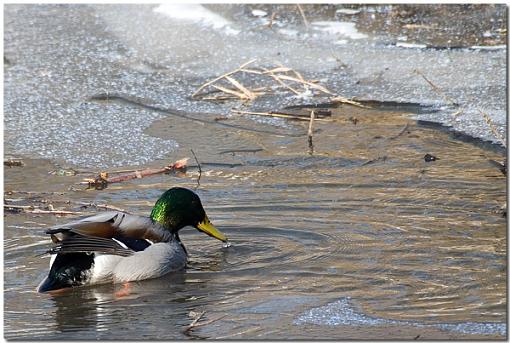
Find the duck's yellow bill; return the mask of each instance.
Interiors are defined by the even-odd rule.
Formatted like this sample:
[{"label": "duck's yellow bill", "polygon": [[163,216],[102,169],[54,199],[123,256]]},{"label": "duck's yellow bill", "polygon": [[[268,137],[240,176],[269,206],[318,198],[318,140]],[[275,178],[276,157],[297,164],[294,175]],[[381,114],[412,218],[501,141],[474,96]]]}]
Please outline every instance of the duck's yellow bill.
[{"label": "duck's yellow bill", "polygon": [[212,237],[213,237],[224,242],[227,242],[227,237],[212,225],[208,218],[207,219],[207,215],[204,220],[201,223],[200,221],[196,227],[196,228],[201,231]]}]

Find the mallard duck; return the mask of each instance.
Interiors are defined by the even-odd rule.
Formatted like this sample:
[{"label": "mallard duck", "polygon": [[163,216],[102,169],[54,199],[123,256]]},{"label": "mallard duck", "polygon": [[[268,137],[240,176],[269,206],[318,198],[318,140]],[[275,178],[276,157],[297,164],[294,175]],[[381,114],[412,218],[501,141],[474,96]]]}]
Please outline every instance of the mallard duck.
[{"label": "mallard duck", "polygon": [[187,261],[187,252],[178,235],[179,230],[187,226],[191,226],[223,242],[227,242],[226,236],[214,227],[209,220],[198,196],[191,190],[176,187],[168,190],[158,199],[152,210],[150,217],[137,216],[118,211],[109,211],[48,229],[45,233],[50,235],[55,246],[48,250],[51,256],[49,275],[37,286],[40,293],[64,288],[110,282],[125,282],[156,278],[173,271],[183,269]]}]

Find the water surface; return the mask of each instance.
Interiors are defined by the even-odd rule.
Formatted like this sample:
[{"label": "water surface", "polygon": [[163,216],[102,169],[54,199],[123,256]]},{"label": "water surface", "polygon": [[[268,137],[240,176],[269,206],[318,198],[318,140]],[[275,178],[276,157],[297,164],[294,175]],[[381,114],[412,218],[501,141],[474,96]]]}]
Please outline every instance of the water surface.
[{"label": "water surface", "polygon": [[[506,334],[506,221],[499,211],[506,198],[505,178],[489,159],[502,160],[503,152],[477,141],[460,140],[447,131],[418,124],[403,113],[342,106],[334,110],[330,123],[315,122],[314,154],[309,156],[306,132],[309,124],[282,120],[278,126],[254,122],[244,117],[228,119],[227,123],[249,126],[258,130],[237,130],[216,123],[200,124],[187,118],[167,117],[155,122],[145,133],[163,139],[172,137],[180,147],[165,159],[152,162],[153,167],[189,155],[193,147],[203,168],[198,192],[213,223],[227,234],[232,245],[228,248],[191,228],[184,229],[181,237],[190,254],[188,269],[159,279],[132,283],[126,293],[121,284],[77,288],[55,295],[35,293],[36,286],[44,276],[50,259],[41,255],[51,243],[43,232],[44,228],[73,218],[44,215],[6,213],[4,221],[5,337],[9,339],[183,339],[187,338],[278,339],[372,339],[376,338],[401,339],[503,339]],[[164,190],[177,185],[195,188],[198,171],[192,167],[184,177],[164,175],[113,185],[102,191],[69,190],[83,175],[58,177],[47,172],[58,167],[45,160],[27,160],[25,167],[5,169],[5,191],[36,191],[32,194],[13,192],[5,195],[9,203],[43,205],[50,202],[57,208],[68,208],[91,214],[101,209],[80,208],[77,202],[107,203],[137,214],[149,214],[153,203]],[[184,330],[193,320],[189,313],[206,311],[201,321],[216,320],[184,334]],[[440,159],[425,163],[424,155],[428,153]]]}]

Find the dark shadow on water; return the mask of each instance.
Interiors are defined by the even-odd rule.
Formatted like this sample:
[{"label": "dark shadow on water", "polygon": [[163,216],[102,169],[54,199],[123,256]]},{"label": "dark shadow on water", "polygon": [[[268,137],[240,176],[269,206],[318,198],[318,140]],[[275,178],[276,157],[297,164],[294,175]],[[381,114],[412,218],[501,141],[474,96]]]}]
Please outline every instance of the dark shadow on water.
[{"label": "dark shadow on water", "polygon": [[471,136],[462,132],[455,130],[451,126],[446,126],[440,123],[422,120],[417,120],[417,125],[422,127],[431,128],[447,133],[450,138],[471,144],[479,148],[489,150],[497,153],[506,155],[506,149],[503,145],[495,143]]}]

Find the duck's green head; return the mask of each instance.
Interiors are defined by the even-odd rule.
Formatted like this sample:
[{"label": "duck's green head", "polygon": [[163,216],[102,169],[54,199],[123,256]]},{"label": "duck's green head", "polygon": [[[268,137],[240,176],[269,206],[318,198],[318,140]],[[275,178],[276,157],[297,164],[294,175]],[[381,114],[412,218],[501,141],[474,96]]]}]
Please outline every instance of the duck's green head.
[{"label": "duck's green head", "polygon": [[201,231],[221,241],[226,242],[227,240],[226,236],[214,227],[209,220],[201,203],[200,199],[197,194],[190,190],[185,188],[176,187],[168,190],[160,197],[154,206],[150,217],[161,224],[174,233],[186,226],[192,226]]}]

